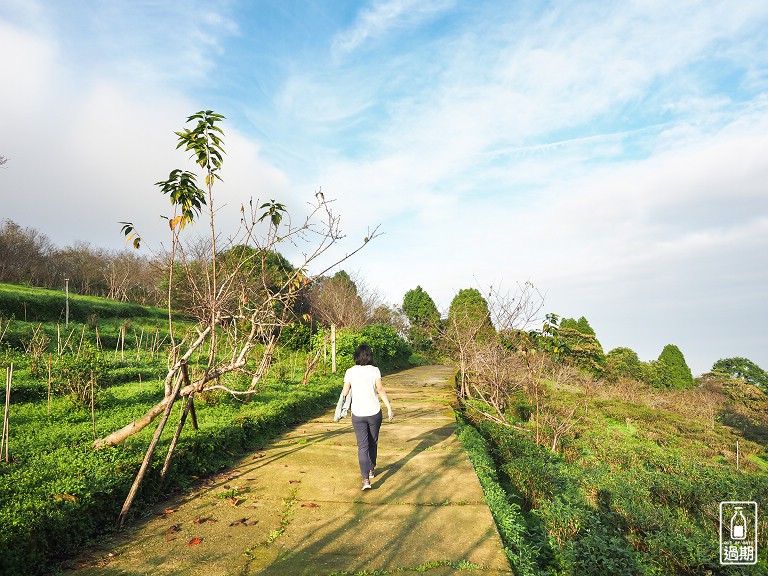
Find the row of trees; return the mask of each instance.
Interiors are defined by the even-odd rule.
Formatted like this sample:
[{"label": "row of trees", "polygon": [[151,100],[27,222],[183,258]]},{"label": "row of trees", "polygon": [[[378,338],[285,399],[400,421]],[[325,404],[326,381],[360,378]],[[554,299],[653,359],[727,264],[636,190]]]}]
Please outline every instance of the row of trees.
[{"label": "row of trees", "polygon": [[[202,288],[208,265],[205,255],[210,249],[210,242],[198,238],[176,252],[173,279],[169,282],[169,252],[148,257],[133,251],[109,251],[79,242],[60,249],[42,232],[6,219],[0,223],[0,282],[24,284],[53,289],[62,289],[67,278],[72,292],[84,295],[105,297],[144,305],[165,306],[170,293],[172,308],[200,315]],[[405,323],[399,311],[386,305],[380,295],[363,281],[342,270],[332,275],[322,276],[303,282],[294,307],[298,318],[305,314],[317,325],[359,328],[375,323],[391,324],[399,332],[405,331]],[[252,284],[274,291],[292,274],[296,273],[297,268],[276,250],[265,251],[263,260],[252,245],[241,244],[221,250],[219,260],[220,272],[234,271],[229,298],[224,307],[230,316],[236,315]],[[170,283],[176,287],[169,292]]]},{"label": "row of trees", "polygon": [[16,283],[61,290],[68,278],[70,290],[83,295],[101,296],[148,305],[162,304],[164,295],[159,280],[164,265],[157,259],[149,259],[128,251],[110,251],[94,247],[87,243],[77,242],[64,248],[57,247],[47,235],[31,227],[23,227],[11,220],[5,219],[0,224],[0,282]]},{"label": "row of trees", "polygon": [[[487,300],[477,289],[462,289],[452,300],[446,320],[442,321],[441,316],[432,298],[420,285],[404,294],[402,310],[409,322],[408,337],[414,350],[427,354],[443,352],[455,358],[461,366],[467,342],[492,340],[497,331],[502,331],[508,346],[515,348],[520,334],[541,310],[543,301],[531,285],[526,285],[512,298],[492,289]],[[672,344],[665,346],[658,359],[647,362],[640,361],[637,354],[629,348],[619,347],[605,353],[593,329],[585,317],[560,319],[557,315],[548,314],[540,331],[528,332],[528,338],[535,342],[537,347],[548,351],[555,362],[571,365],[593,376],[614,380],[628,378],[647,382],[658,388],[688,388],[694,385],[692,374],[680,349]],[[736,367],[745,373],[757,373],[742,362]]]},{"label": "row of trees", "polygon": [[[660,390],[687,389],[696,384],[681,350],[673,344],[666,345],[657,359],[643,363],[634,351],[626,347],[615,348],[606,353],[586,318],[560,318],[554,314],[547,314],[542,321],[543,298],[531,284],[525,284],[510,294],[492,287],[486,295],[473,288],[460,290],[452,301],[446,317],[442,318],[433,300],[420,286],[407,292],[401,309],[408,320],[408,337],[413,348],[420,353],[451,358],[458,366],[457,394],[468,411],[506,426],[517,427],[516,422],[531,420],[536,442],[556,449],[559,441],[576,423],[577,406],[565,409],[561,403],[550,401],[559,382],[580,383],[586,390],[596,378],[610,381],[625,380],[641,382]],[[713,373],[725,377],[734,377],[768,388],[768,374],[745,358],[729,358],[714,363]]]}]

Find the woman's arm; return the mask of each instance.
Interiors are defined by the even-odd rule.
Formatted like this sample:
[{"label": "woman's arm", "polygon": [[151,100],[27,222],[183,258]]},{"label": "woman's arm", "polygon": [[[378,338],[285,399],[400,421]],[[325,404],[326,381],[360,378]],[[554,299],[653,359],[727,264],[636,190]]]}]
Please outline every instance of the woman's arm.
[{"label": "woman's arm", "polygon": [[351,383],[349,382],[344,382],[342,393],[343,396],[347,396],[351,388]]},{"label": "woman's arm", "polygon": [[386,392],[383,386],[381,378],[376,380],[376,389],[379,395],[385,404],[387,408],[388,412],[388,421],[392,421],[394,416],[392,408]]}]

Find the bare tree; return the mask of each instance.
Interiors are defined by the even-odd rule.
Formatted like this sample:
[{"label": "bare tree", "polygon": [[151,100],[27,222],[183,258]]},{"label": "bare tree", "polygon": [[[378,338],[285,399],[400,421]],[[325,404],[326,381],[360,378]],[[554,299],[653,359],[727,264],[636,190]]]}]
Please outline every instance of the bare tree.
[{"label": "bare tree", "polygon": [[362,328],[366,323],[366,307],[362,297],[358,292],[358,287],[349,274],[342,270],[329,278],[320,278],[315,281],[310,292],[310,305],[314,317],[327,326],[334,325],[342,327]]}]

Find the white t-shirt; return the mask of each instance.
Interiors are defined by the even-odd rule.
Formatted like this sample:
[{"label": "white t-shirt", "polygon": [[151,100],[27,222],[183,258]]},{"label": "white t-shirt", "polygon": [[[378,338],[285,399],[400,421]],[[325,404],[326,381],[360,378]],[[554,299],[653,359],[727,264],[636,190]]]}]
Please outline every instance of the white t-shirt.
[{"label": "white t-shirt", "polygon": [[344,382],[351,385],[352,402],[351,409],[353,415],[363,417],[378,414],[381,410],[376,390],[376,381],[382,378],[378,367],[371,365],[355,365],[346,371],[344,377]]}]

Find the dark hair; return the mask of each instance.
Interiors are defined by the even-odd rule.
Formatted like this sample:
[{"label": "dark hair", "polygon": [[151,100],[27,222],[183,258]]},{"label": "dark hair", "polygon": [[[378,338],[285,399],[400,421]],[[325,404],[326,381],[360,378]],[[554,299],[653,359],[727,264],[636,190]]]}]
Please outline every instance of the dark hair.
[{"label": "dark hair", "polygon": [[354,356],[354,360],[356,365],[373,365],[373,354],[371,348],[366,344],[361,344],[355,349]]}]

